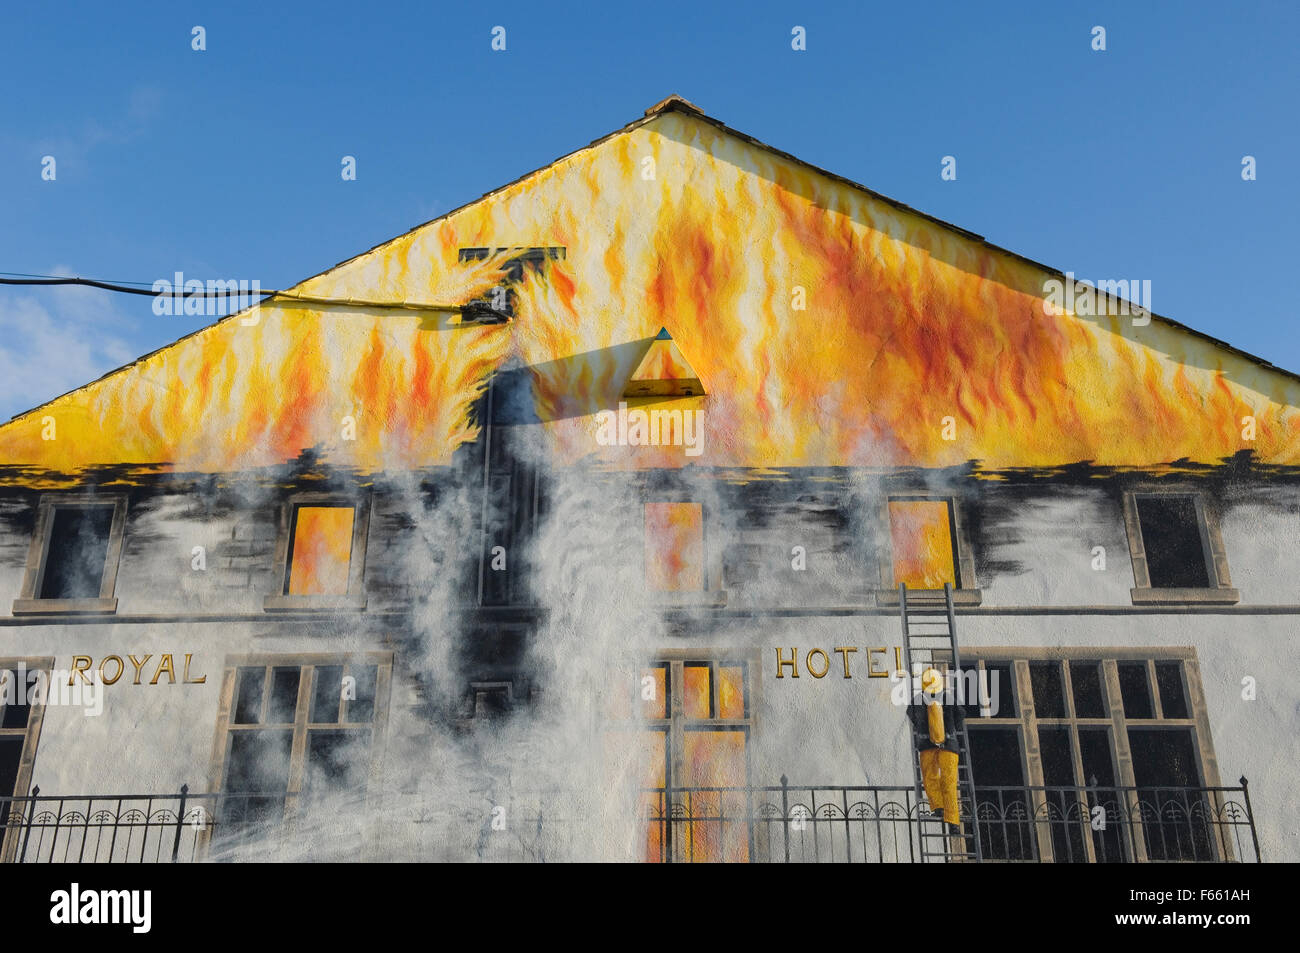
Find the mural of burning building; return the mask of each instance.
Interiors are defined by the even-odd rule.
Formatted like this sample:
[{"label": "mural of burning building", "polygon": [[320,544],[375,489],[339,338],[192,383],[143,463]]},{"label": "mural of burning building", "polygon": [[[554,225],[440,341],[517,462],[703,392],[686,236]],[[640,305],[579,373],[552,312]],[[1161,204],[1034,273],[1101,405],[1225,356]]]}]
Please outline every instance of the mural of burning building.
[{"label": "mural of burning building", "polygon": [[[100,712],[14,691],[0,701],[0,823],[3,859],[838,860],[1298,860],[1294,766],[1270,755],[1296,717],[1294,541],[1300,528],[1300,378],[1142,308],[1043,306],[1061,274],[742,135],[674,96],[619,131],[477,200],[0,426],[1,667],[96,686]],[[926,666],[977,689],[946,699],[959,753],[960,821],[930,811],[917,760],[914,677]]]}]

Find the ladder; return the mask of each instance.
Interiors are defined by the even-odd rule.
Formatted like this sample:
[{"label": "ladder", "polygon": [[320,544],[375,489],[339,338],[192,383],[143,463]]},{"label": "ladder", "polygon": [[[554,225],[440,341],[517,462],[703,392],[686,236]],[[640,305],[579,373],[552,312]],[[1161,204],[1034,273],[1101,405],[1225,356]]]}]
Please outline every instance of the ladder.
[{"label": "ladder", "polygon": [[[913,739],[912,761],[921,863],[982,861],[982,852],[975,816],[976,803],[968,741],[962,706],[953,703],[953,720],[958,749],[958,794],[961,811],[960,833],[955,833],[942,819],[942,814],[921,809],[924,792],[915,732],[908,720]],[[905,658],[911,693],[916,683],[911,679],[930,667],[962,677],[956,637],[952,583],[945,583],[944,590],[908,590],[906,584],[899,583],[899,600]],[[911,704],[918,704],[917,694],[911,694]]]}]

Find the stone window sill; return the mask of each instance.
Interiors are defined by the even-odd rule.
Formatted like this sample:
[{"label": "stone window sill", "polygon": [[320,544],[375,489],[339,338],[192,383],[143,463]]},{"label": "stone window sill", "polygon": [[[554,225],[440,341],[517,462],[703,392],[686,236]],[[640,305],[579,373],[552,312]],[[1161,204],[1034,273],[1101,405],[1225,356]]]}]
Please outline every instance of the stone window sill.
[{"label": "stone window sill", "polygon": [[366,595],[288,595],[266,596],[264,602],[264,612],[310,612],[364,610],[367,604]]},{"label": "stone window sill", "polygon": [[12,602],[12,615],[42,615],[49,614],[72,615],[107,615],[116,613],[118,599],[114,598],[86,598],[82,599],[17,599]]},{"label": "stone window sill", "polygon": [[1236,604],[1240,602],[1240,595],[1238,590],[1231,588],[1131,588],[1131,599],[1134,604],[1163,605],[1198,604],[1221,605]]}]

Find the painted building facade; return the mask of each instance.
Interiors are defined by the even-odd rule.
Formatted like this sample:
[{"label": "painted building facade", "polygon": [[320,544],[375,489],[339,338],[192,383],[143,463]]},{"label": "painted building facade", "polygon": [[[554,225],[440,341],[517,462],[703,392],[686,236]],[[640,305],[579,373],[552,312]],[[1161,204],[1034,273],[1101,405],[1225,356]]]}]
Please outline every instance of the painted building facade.
[{"label": "painted building facade", "polygon": [[672,97],[623,129],[471,203],[0,426],[0,667],[8,672],[0,731],[3,859],[294,859],[921,860],[925,815],[915,774],[900,583],[943,621],[948,588],[962,669],[986,692],[961,696],[973,784],[958,842],[982,860],[1300,860],[1293,748],[1300,693],[1294,685],[1300,483],[1300,378],[1187,328],[1071,282],[1065,306],[1047,300],[1066,276],[759,143]]}]

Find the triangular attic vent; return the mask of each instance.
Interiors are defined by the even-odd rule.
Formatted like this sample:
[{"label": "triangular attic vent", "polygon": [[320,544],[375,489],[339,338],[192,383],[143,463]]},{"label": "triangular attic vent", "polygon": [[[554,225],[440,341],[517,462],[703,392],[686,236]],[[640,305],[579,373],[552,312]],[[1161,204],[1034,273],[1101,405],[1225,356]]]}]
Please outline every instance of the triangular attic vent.
[{"label": "triangular attic vent", "polygon": [[671,396],[702,396],[705,392],[697,374],[685,359],[666,328],[661,328],[627,382],[623,397]]}]

